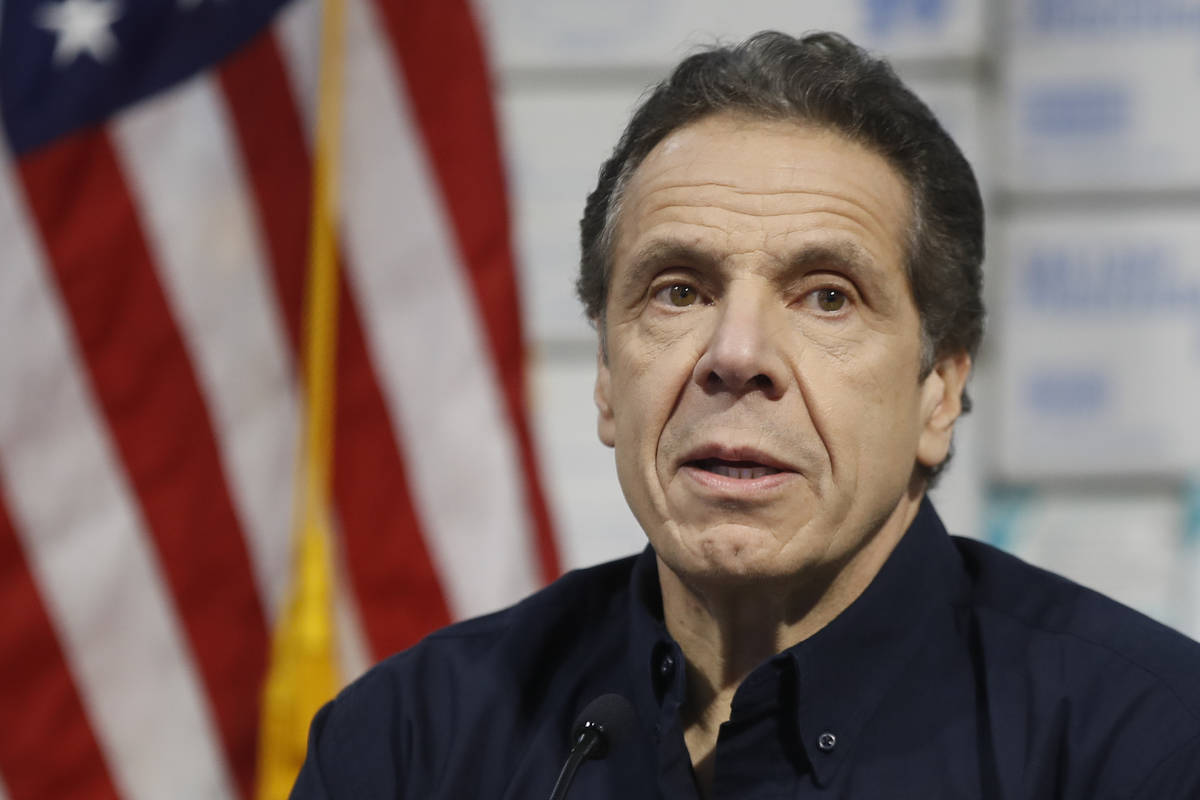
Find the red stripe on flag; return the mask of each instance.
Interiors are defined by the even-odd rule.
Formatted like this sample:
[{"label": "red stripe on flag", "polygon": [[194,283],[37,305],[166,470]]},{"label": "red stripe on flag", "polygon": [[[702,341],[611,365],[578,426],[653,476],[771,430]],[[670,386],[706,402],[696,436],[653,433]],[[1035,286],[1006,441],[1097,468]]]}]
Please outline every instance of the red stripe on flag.
[{"label": "red stripe on flag", "polygon": [[[343,275],[340,281],[333,489],[340,517],[344,548],[363,622],[375,657],[382,657],[410,645],[430,631],[451,621],[436,571],[425,544],[396,437],[366,345],[360,316]],[[299,352],[311,195],[311,157],[302,134],[300,118],[274,38],[263,36],[222,66],[220,76],[268,242],[276,286],[294,351]]]},{"label": "red stripe on flag", "polygon": [[229,764],[244,797],[253,794],[259,693],[266,666],[267,629],[243,533],[231,502],[208,413],[184,345],[155,272],[132,199],[126,187],[110,141],[102,130],[86,130],[22,159],[20,168],[30,206],[35,216],[97,398],[143,512],[211,704]]},{"label": "red stripe on flag", "polygon": [[488,71],[475,23],[465,0],[442,0],[414,3],[375,1],[405,81],[426,150],[429,154],[473,289],[475,311],[484,322],[491,353],[504,388],[508,414],[518,439],[527,503],[533,517],[542,576],[547,582],[557,576],[561,568],[526,414],[524,356],[519,297],[516,284],[506,190],[496,131]]},{"label": "red stripe on flag", "polygon": [[0,736],[0,770],[10,800],[33,800],[67,796],[88,800],[118,797],[53,626],[13,528],[4,501],[0,497],[0,608],[4,608],[4,622],[0,627],[0,708],[4,708]]}]

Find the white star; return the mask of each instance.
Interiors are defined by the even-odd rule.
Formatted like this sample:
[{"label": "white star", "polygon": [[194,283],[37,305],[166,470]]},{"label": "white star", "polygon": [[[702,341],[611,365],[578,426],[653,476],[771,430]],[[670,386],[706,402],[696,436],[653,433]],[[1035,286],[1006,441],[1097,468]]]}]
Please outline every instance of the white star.
[{"label": "white star", "polygon": [[57,37],[53,57],[55,64],[62,69],[68,66],[85,52],[98,62],[104,62],[118,50],[118,43],[111,30],[111,24],[122,14],[115,0],[63,0],[56,3],[45,3],[37,11],[36,24],[54,33]]}]

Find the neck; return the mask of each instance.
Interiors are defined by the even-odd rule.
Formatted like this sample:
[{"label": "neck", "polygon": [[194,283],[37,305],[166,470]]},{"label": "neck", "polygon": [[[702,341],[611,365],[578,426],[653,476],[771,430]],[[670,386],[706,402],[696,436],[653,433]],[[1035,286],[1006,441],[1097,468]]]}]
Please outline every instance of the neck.
[{"label": "neck", "polygon": [[777,581],[700,581],[678,574],[659,559],[658,567],[666,626],[681,648],[687,661],[687,694],[682,720],[692,759],[702,783],[711,776],[711,758],[719,725],[728,719],[734,692],[748,674],[764,661],[818,632],[844,611],[871,583],[916,515],[923,492],[907,492],[890,515],[873,532],[863,538],[864,544],[841,563],[816,565],[804,573],[790,576],[784,584]]}]

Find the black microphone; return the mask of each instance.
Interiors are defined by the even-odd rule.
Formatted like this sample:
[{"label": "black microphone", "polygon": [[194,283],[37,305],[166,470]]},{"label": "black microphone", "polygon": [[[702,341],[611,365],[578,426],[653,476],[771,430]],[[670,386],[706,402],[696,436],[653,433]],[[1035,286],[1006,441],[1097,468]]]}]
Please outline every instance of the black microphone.
[{"label": "black microphone", "polygon": [[566,794],[578,768],[585,760],[605,758],[613,748],[629,736],[635,725],[634,711],[628,700],[614,692],[596,697],[583,710],[574,723],[571,736],[572,744],[569,753],[550,795],[550,800],[565,800]]}]

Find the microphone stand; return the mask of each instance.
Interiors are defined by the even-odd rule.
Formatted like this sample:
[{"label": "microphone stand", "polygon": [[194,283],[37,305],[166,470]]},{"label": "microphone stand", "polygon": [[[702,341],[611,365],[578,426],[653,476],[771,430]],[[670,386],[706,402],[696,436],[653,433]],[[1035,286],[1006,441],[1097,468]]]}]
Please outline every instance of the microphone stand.
[{"label": "microphone stand", "polygon": [[550,796],[550,800],[565,800],[569,788],[580,765],[586,760],[591,757],[598,746],[602,745],[603,728],[592,721],[588,721],[583,724],[577,737],[560,772]]}]

